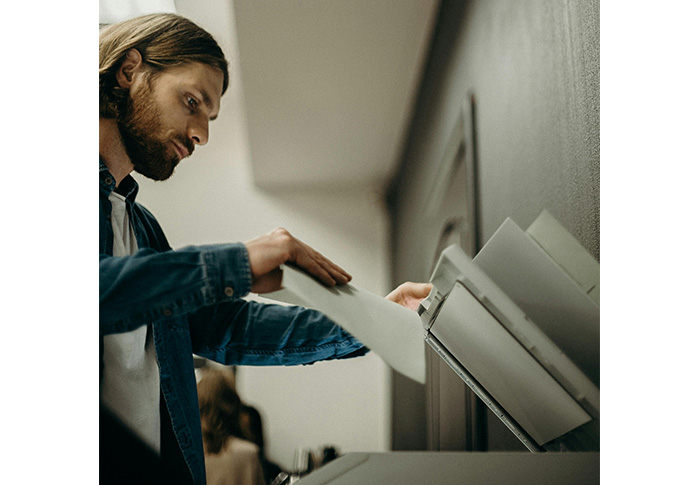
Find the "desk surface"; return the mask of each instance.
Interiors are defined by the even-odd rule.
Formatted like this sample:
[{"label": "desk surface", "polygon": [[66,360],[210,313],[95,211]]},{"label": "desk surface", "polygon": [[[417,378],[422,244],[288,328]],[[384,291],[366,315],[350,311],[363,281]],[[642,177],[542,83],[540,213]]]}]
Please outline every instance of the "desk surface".
[{"label": "desk surface", "polygon": [[559,485],[563,483],[571,485],[600,483],[600,453],[562,453],[438,452],[391,452],[387,453],[348,453],[319,469],[296,483],[300,485],[348,485],[352,484],[413,485],[438,484],[442,485],[487,484],[518,484]]}]

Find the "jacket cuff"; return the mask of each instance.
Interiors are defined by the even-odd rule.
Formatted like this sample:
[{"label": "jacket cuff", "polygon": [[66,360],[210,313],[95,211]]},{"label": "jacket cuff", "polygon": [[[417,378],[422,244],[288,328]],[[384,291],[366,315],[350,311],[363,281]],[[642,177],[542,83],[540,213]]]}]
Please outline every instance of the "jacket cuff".
[{"label": "jacket cuff", "polygon": [[251,288],[251,279],[250,266],[247,249],[243,243],[204,246],[204,260],[209,284],[216,301],[239,299],[243,297],[249,293]]}]

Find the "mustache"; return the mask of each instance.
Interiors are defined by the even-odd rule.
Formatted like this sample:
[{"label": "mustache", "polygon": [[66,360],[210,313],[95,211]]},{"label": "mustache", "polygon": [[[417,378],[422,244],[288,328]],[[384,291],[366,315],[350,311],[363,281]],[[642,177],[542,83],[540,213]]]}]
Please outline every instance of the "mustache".
[{"label": "mustache", "polygon": [[188,153],[188,156],[192,154],[194,151],[195,147],[193,141],[188,138],[184,136],[177,135],[175,138],[176,141],[181,144],[185,147]]}]

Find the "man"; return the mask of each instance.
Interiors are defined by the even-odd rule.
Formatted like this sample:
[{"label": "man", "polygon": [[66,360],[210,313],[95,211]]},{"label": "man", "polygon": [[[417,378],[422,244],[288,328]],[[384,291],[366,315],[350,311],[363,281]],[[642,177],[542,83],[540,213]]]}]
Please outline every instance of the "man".
[{"label": "man", "polygon": [[[174,14],[156,14],[130,20],[103,29],[100,34],[100,331],[101,481],[150,481],[160,479],[168,483],[205,483],[202,440],[192,357],[193,353],[227,365],[293,365],[364,355],[366,347],[319,312],[293,307],[266,305],[240,299],[249,292],[264,293],[281,288],[281,264],[292,263],[328,286],[348,283],[351,275],[282,228],[247,242],[172,249],[153,215],[134,201],[139,187],[130,174],[134,170],[157,181],[169,178],[177,164],[208,140],[208,124],[218,116],[221,98],[228,85],[228,67],[222,51],[210,35],[191,22]],[[429,285],[404,283],[386,298],[415,309],[429,291]]]}]

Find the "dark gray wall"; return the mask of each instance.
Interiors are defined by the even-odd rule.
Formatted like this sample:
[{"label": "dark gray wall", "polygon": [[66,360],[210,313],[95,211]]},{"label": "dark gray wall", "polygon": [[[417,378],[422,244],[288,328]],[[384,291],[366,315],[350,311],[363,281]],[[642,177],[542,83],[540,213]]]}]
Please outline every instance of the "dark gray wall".
[{"label": "dark gray wall", "polygon": [[[480,244],[484,243],[508,216],[524,229],[546,208],[599,260],[600,256],[599,209],[599,5],[597,0],[476,0],[472,1],[444,1],[437,22],[433,45],[408,138],[402,165],[389,191],[388,201],[392,219],[393,282],[427,280],[430,274],[436,235],[426,230],[425,208],[450,133],[457,119],[463,99],[469,91],[474,94],[476,139],[479,228]],[[426,438],[424,389],[398,377],[394,379],[393,449],[422,449]]]}]

